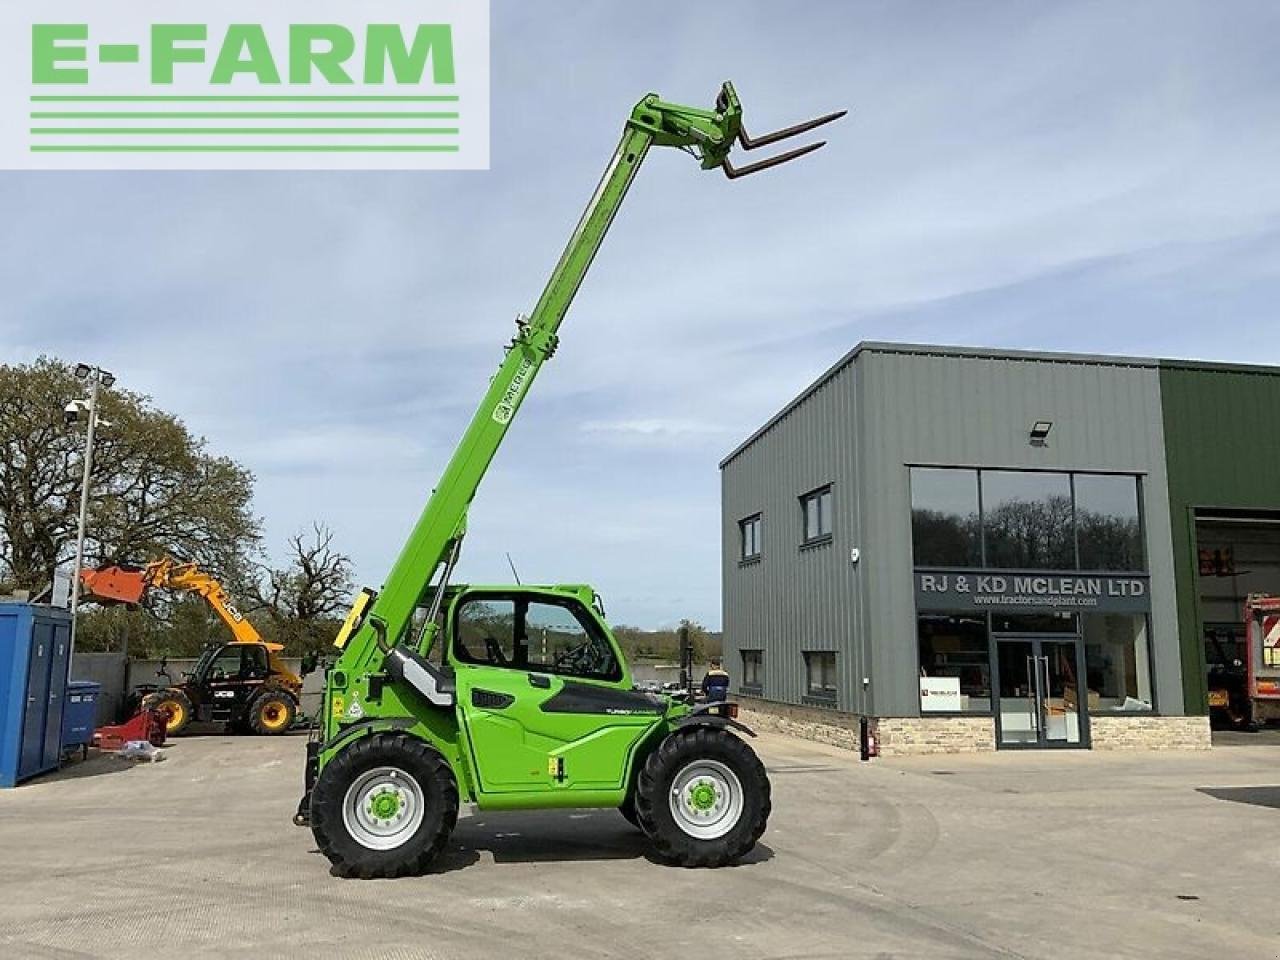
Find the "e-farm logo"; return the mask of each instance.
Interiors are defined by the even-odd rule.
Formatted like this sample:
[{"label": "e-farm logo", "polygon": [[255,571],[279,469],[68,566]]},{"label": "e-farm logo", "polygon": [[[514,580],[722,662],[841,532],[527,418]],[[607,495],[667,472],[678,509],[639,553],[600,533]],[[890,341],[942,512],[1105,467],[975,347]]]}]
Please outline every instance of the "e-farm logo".
[{"label": "e-farm logo", "polygon": [[21,5],[7,0],[0,9],[0,52],[6,54],[0,68],[0,167],[11,169],[360,169],[480,169],[488,167],[489,125],[488,0],[55,0]]}]

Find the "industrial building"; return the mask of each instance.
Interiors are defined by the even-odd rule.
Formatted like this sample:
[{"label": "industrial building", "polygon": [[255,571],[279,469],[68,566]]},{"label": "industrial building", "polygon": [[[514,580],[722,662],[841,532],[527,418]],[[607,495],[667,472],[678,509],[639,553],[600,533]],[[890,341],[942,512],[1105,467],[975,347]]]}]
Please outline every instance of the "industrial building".
[{"label": "industrial building", "polygon": [[735,697],[796,721],[856,729],[863,717],[886,752],[1044,747],[1207,746],[1207,675],[1243,656],[1239,610],[1247,593],[1280,593],[1280,368],[1166,360],[864,342],[841,359],[721,462],[725,655]]}]

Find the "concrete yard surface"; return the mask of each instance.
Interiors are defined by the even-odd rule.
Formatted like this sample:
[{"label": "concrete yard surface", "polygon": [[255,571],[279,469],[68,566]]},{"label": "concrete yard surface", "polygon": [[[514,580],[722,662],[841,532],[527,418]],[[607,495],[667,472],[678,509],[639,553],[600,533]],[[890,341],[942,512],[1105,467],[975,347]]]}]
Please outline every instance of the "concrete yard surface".
[{"label": "concrete yard surface", "polygon": [[684,870],[651,863],[644,838],[612,810],[479,815],[462,820],[436,873],[413,879],[365,882],[332,878],[309,833],[289,823],[299,791],[303,739],[217,736],[179,738],[164,762],[133,766],[104,755],[0,795],[0,956],[16,958],[137,957],[592,958],[678,956],[696,952],[736,958],[1197,958],[1273,958],[1280,955],[1280,917],[1274,891],[1280,842],[1280,746],[1223,747],[1200,753],[1015,753],[859,762],[848,752],[776,735],[754,741],[772,773],[775,811],[763,845],[742,865],[717,871]]}]

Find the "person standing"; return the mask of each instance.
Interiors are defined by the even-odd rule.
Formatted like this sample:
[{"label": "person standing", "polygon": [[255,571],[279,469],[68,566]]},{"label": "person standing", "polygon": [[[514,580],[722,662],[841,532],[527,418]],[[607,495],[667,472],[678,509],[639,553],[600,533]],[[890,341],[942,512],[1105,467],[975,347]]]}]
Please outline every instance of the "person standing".
[{"label": "person standing", "polygon": [[712,659],[708,670],[702,681],[701,690],[704,699],[708,702],[724,702],[727,698],[730,682],[728,673],[722,669],[720,661]]}]

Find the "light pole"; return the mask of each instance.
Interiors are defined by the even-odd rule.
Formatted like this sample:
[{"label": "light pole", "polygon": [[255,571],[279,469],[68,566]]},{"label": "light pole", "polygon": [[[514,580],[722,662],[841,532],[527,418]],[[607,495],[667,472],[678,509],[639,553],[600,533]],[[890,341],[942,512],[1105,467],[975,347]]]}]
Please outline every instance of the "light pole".
[{"label": "light pole", "polygon": [[64,411],[68,423],[75,424],[83,414],[87,421],[86,443],[84,457],[77,539],[70,606],[72,616],[67,666],[67,673],[70,678],[75,647],[77,617],[83,564],[90,482],[96,429],[98,422],[98,401],[101,388],[109,388],[115,381],[115,376],[99,367],[78,363],[74,372],[78,380],[89,382],[89,396],[87,400],[75,400],[68,404]]}]

